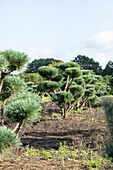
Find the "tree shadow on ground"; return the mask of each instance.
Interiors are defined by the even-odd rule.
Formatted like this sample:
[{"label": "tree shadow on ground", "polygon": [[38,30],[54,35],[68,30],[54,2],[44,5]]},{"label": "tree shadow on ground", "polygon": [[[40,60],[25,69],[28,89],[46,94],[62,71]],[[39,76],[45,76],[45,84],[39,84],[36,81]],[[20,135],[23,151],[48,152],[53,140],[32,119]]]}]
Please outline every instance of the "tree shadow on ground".
[{"label": "tree shadow on ground", "polygon": [[[78,139],[78,144],[79,146],[79,142],[81,138],[85,139],[83,140],[90,139],[86,144],[87,148],[89,146],[87,145],[92,145],[93,148],[94,144],[93,140],[91,140],[95,134],[97,134],[99,135],[100,132],[102,135],[103,131],[99,129],[92,129],[90,130],[76,130],[65,132],[47,133],[49,132],[35,132],[25,133],[25,137],[21,138],[23,145],[25,146],[27,145],[32,146],[36,148],[53,149],[58,149],[60,145],[60,142],[64,143],[65,140],[67,143],[68,144],[73,145],[73,142],[76,142],[72,139],[78,138],[77,141]],[[83,142],[84,144],[84,141]]]}]

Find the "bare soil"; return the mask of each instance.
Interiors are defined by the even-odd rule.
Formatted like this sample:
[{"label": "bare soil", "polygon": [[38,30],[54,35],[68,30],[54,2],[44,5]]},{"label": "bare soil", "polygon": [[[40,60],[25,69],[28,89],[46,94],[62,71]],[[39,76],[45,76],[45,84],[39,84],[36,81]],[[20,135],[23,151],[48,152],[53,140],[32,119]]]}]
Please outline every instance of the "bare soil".
[{"label": "bare soil", "polygon": [[[11,153],[6,156],[2,158],[2,160],[0,164],[0,170],[35,170],[41,170],[39,169],[48,170],[64,170],[72,169],[76,170],[83,169],[87,169],[87,167],[77,160],[69,160],[66,162],[59,161],[59,160],[60,159],[56,158],[45,160],[39,156],[26,156],[25,152],[26,150],[26,146],[33,147],[40,150],[49,150],[53,149],[58,150],[59,146],[60,146],[60,142],[64,143],[65,140],[69,146],[73,146],[77,149],[82,150],[86,150],[90,147],[96,154],[96,152],[102,156],[103,156],[104,152],[104,142],[107,137],[109,137],[106,124],[105,121],[105,117],[104,112],[102,108],[97,108],[89,110],[80,111],[71,113],[66,120],[58,120],[57,117],[51,118],[52,117],[52,113],[59,113],[59,109],[54,104],[50,102],[46,102],[45,105],[45,109],[42,114],[43,118],[45,118],[45,121],[38,121],[32,125],[24,125],[24,126],[21,131],[19,136],[20,136],[22,143],[22,147],[18,149],[14,149]],[[103,167],[95,168],[96,169],[113,169],[112,164],[111,165],[107,165]],[[11,123],[7,119],[5,123],[9,128],[13,128],[15,126]],[[50,117],[49,121],[48,119],[47,121],[46,117]],[[100,145],[102,149],[100,150]]]}]

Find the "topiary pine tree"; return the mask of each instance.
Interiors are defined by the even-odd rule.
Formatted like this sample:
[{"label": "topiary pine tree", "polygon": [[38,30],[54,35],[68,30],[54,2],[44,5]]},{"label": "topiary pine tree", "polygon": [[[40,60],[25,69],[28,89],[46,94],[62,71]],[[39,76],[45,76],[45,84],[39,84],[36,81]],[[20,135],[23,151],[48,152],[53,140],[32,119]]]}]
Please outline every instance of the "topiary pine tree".
[{"label": "topiary pine tree", "polygon": [[[97,103],[99,99],[98,97],[102,96],[100,95],[105,95],[109,93],[110,90],[108,85],[106,83],[102,83],[103,81],[103,80],[102,76],[98,75],[95,75],[93,71],[91,70],[82,70],[83,75],[81,79],[81,81],[79,80],[81,84],[83,85],[85,93],[84,94],[81,101],[81,104],[78,106],[82,108],[81,109],[84,107],[89,105],[91,108],[91,104]],[[84,85],[82,80],[82,79],[84,79]],[[76,78],[75,81],[77,81]]]},{"label": "topiary pine tree", "polygon": [[3,114],[7,99],[16,92],[23,92],[25,90],[26,86],[25,82],[24,81],[24,80],[19,77],[13,76],[6,76],[4,80],[3,86],[1,91],[0,100],[2,101],[1,110],[1,125],[4,126],[4,114]]},{"label": "topiary pine tree", "polygon": [[40,110],[41,111],[43,107],[42,106],[41,98],[36,94],[35,94],[28,92],[24,92],[26,93],[22,93],[16,94],[10,97],[9,102],[8,100],[8,104],[5,108],[5,116],[11,120],[12,122],[17,123],[16,127],[13,129],[13,133],[14,132],[18,134],[20,131],[23,125],[23,124],[27,123],[31,123],[35,121],[35,119],[36,121],[39,115]]},{"label": "topiary pine tree", "polygon": [[47,66],[43,66],[39,68],[38,73],[46,79],[44,82],[40,83],[37,87],[38,92],[45,92],[52,100],[54,102],[58,105],[60,109],[64,119],[68,116],[67,115],[75,105],[76,104],[78,99],[83,96],[84,91],[82,86],[78,86],[74,81],[74,78],[77,78],[81,76],[82,74],[80,67],[77,63],[73,62],[68,62],[64,63],[61,63],[58,67],[61,71],[62,69],[62,75],[59,75],[59,70],[56,68],[51,67]]},{"label": "topiary pine tree", "polygon": [[16,70],[20,70],[23,66],[24,68],[24,66],[28,60],[27,54],[26,56],[24,53],[22,53],[15,51],[9,50],[5,50],[7,51],[0,51],[0,67],[1,75],[0,88],[0,92],[1,94],[2,85],[3,87],[3,82],[6,76],[12,72]]}]

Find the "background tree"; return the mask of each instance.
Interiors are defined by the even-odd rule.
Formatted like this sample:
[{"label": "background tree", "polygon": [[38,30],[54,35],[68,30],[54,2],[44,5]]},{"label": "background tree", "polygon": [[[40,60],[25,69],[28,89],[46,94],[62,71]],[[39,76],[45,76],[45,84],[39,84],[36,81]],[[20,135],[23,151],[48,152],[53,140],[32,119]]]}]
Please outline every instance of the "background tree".
[{"label": "background tree", "polygon": [[81,68],[89,70],[93,70],[96,74],[101,75],[102,73],[102,68],[99,63],[99,62],[94,61],[93,58],[86,57],[85,55],[77,55],[79,56],[75,57],[76,58],[72,61],[78,63],[81,67]]},{"label": "background tree", "polygon": [[2,87],[4,79],[4,78],[12,72],[16,70],[20,70],[23,66],[24,68],[24,66],[28,60],[27,54],[26,56],[24,53],[22,53],[15,51],[9,50],[5,50],[7,51],[0,51],[0,62],[1,60],[0,68],[1,74],[0,89],[0,94],[1,92]]},{"label": "background tree", "polygon": [[103,76],[108,75],[112,75],[113,73],[113,61],[109,61],[106,65],[106,66],[102,73]]},{"label": "background tree", "polygon": [[26,73],[37,73],[38,72],[38,68],[42,66],[48,66],[48,65],[53,63],[51,62],[63,62],[61,60],[57,60],[52,58],[48,58],[46,59],[40,59],[38,60],[36,59],[30,63],[28,63],[27,68],[25,72]]},{"label": "background tree", "polygon": [[43,78],[37,73],[26,73],[24,74],[19,74],[18,76],[24,80],[26,82],[33,82],[34,85],[36,85],[43,81]]}]

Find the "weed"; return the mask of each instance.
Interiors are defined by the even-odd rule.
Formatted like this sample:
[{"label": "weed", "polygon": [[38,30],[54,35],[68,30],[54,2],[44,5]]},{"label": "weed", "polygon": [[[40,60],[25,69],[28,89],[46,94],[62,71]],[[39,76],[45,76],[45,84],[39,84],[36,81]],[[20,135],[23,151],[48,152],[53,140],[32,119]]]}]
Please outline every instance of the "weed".
[{"label": "weed", "polygon": [[48,102],[52,100],[48,97],[43,97],[42,100],[44,102]]},{"label": "weed", "polygon": [[21,156],[20,156],[15,160],[17,161],[21,161]]},{"label": "weed", "polygon": [[52,119],[62,120],[62,117],[60,113],[53,113],[52,115]]},{"label": "weed", "polygon": [[90,118],[91,123],[92,123],[99,121],[94,118]]},{"label": "weed", "polygon": [[29,148],[29,146],[26,147],[27,151],[24,153],[28,156],[39,156],[40,154],[39,150],[37,149],[33,149],[33,147]]},{"label": "weed", "polygon": [[91,169],[92,168],[100,167],[102,162],[102,158],[101,160],[99,156],[96,156],[98,157],[93,156],[93,151],[91,149],[90,158],[91,159],[87,159],[85,162],[87,166],[87,168]]},{"label": "weed", "polygon": [[52,159],[54,157],[51,152],[44,150],[42,152],[41,150],[41,155],[42,155],[44,159]]},{"label": "weed", "polygon": [[107,122],[104,120],[103,120],[99,120],[103,123]]}]

